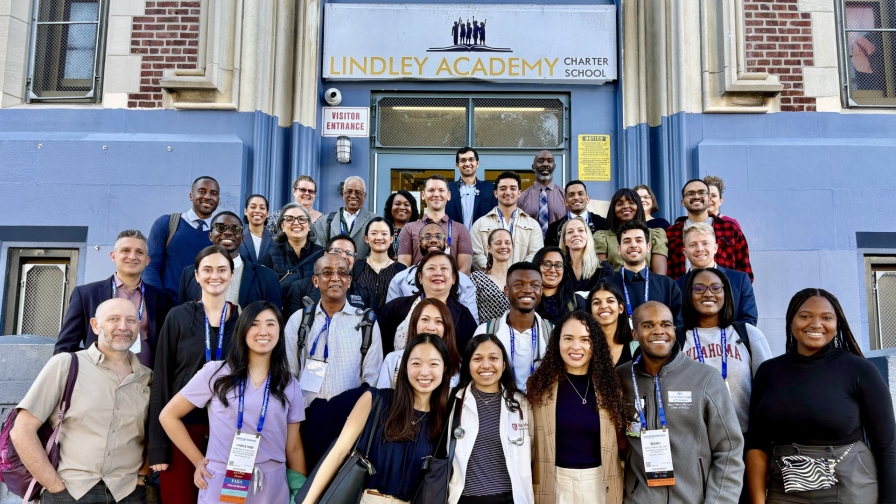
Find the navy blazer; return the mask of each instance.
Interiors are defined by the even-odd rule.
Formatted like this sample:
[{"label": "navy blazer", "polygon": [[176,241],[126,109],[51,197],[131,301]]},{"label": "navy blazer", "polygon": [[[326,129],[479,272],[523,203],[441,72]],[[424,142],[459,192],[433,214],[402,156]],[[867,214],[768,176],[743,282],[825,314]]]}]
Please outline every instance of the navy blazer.
[{"label": "navy blazer", "polygon": [[[243,256],[243,268],[238,299],[238,303],[241,309],[253,302],[261,300],[270,302],[280,309],[282,305],[279,281],[276,273],[268,268],[249,262]],[[201,299],[201,288],[195,278],[195,266],[191,265],[185,268],[180,281],[178,299],[181,304],[188,301]]]},{"label": "navy blazer", "polygon": [[[495,186],[492,182],[481,181],[476,179],[476,188],[480,194],[475,199],[472,223],[476,221],[497,206],[497,199],[494,195]],[[446,206],[446,214],[449,219],[463,223],[463,208],[459,189],[462,182],[458,181],[449,183],[449,189],[451,197]]]},{"label": "navy blazer", "polygon": [[244,228],[242,242],[239,249],[239,253],[243,257],[245,261],[255,264],[259,264],[261,258],[266,255],[270,246],[273,241],[273,234],[265,228],[263,231],[260,249],[260,253],[256,255],[254,242],[248,226]]},{"label": "navy blazer", "polygon": [[[89,320],[94,317],[97,307],[103,302],[112,298],[112,283],[114,279],[114,275],[104,280],[75,287],[72,293],[66,314],[54,348],[54,354],[65,352],[74,352],[88,347],[97,341],[97,336],[93,331]],[[168,292],[152,286],[144,281],[145,293],[145,314],[148,318],[148,340],[151,350],[151,355],[154,355],[158,338],[158,334],[170,309],[174,306],[174,301]]]},{"label": "navy blazer", "polygon": [[[753,288],[749,276],[744,272],[718,267],[716,268],[727,276],[731,285],[735,308],[735,321],[747,323],[757,327],[758,317],[758,310],[755,299]],[[685,284],[690,273],[689,271],[686,275],[679,277],[676,281],[683,295],[691,295],[684,292]]]}]

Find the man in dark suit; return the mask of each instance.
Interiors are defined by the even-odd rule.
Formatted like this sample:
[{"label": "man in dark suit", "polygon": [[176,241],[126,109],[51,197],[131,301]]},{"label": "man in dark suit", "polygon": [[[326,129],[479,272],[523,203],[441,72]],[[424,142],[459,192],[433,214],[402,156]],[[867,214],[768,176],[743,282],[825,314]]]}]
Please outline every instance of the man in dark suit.
[{"label": "man in dark suit", "polygon": [[715,263],[714,256],[718,249],[713,228],[709,224],[698,222],[685,227],[683,231],[684,253],[690,267],[686,274],[678,278],[676,282],[684,295],[691,295],[683,290],[691,269],[712,267],[716,268],[726,275],[730,281],[735,307],[735,321],[747,323],[756,326],[758,319],[758,311],[752,286],[749,276],[743,272],[720,267]]},{"label": "man in dark suit", "polygon": [[[243,237],[241,220],[233,212],[225,211],[218,214],[213,218],[209,235],[211,242],[225,249],[234,261],[234,271],[233,278],[227,292],[227,300],[244,307],[253,302],[261,300],[268,301],[279,307],[282,306],[279,283],[277,274],[271,270],[243,259],[239,252]],[[178,298],[181,303],[201,298],[201,289],[195,278],[195,265],[185,267],[180,281]]]},{"label": "man in dark suit", "polygon": [[451,197],[446,206],[445,212],[449,219],[459,222],[463,222],[466,228],[470,231],[474,222],[492,210],[497,204],[497,200],[494,194],[494,183],[477,180],[476,175],[479,164],[479,153],[471,147],[461,147],[456,153],[456,166],[460,174],[460,179],[455,183],[448,184]]},{"label": "man in dark suit", "polygon": [[98,340],[89,323],[100,304],[114,297],[128,299],[137,307],[140,324],[140,336],[131,348],[143,365],[153,368],[153,357],[159,332],[166,316],[174,304],[173,298],[165,291],[141,281],[141,276],[150,260],[146,238],[139,230],[131,229],[120,232],[109,256],[116,266],[116,271],[111,277],[104,280],[75,287],[53,353],[72,352],[88,347]]},{"label": "man in dark suit", "polygon": [[549,225],[546,232],[544,242],[546,246],[560,246],[562,226],[572,217],[583,217],[588,224],[592,234],[597,231],[607,229],[607,222],[605,218],[588,211],[587,206],[590,201],[585,184],[579,180],[572,180],[565,185],[565,199],[567,210],[567,214]]}]

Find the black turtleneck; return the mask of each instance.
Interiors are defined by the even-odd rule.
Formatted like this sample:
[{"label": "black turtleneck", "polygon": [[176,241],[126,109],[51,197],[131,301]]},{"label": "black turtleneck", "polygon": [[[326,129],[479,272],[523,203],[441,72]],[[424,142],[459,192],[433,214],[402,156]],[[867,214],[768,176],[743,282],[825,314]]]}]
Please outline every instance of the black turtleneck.
[{"label": "black turtleneck", "polygon": [[881,373],[867,360],[835,347],[832,342],[813,356],[803,356],[794,351],[766,361],[760,366],[753,380],[746,449],[761,449],[769,453],[774,446],[797,444],[816,446],[833,446],[846,445],[862,439],[864,429],[877,466],[880,502],[896,502],[896,426],[890,393]]}]

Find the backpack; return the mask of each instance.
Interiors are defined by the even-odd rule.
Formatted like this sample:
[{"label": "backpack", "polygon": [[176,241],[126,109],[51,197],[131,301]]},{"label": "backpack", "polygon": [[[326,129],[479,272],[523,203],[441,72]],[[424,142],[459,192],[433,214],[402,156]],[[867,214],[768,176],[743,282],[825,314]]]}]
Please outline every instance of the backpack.
[{"label": "backpack", "polygon": [[[302,313],[302,318],[297,335],[297,360],[300,372],[302,364],[302,358],[308,334],[310,333],[314,318],[314,314],[319,303],[310,302],[310,298],[306,296],[303,301],[306,305]],[[372,343],[372,334],[376,316],[373,309],[369,308],[363,311],[361,320],[354,328],[362,331],[362,340],[360,348],[361,356],[361,373],[363,376],[363,364],[367,353]]]},{"label": "backpack", "polygon": [[325,237],[323,241],[325,242],[331,238],[331,224],[335,217],[338,212],[332,212],[327,215],[326,225],[325,229],[326,229]]}]

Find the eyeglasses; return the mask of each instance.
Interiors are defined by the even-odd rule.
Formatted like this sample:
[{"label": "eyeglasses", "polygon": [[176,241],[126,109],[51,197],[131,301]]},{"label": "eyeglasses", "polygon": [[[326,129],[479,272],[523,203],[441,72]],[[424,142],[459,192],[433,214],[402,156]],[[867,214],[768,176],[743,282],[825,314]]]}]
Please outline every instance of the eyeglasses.
[{"label": "eyeglasses", "polygon": [[714,283],[707,286],[699,283],[695,283],[692,288],[694,293],[699,294],[703,294],[707,289],[714,294],[718,294],[723,292],[724,288],[722,284],[718,283]]},{"label": "eyeglasses", "polygon": [[224,233],[229,230],[234,234],[241,234],[244,226],[237,224],[229,225],[222,223],[215,223],[212,227],[215,232],[220,233]]},{"label": "eyeglasses", "polygon": [[476,161],[476,158],[474,157],[471,157],[467,158],[460,158],[458,159],[458,163],[462,164],[467,163],[472,163]]},{"label": "eyeglasses", "polygon": [[305,188],[295,187],[294,190],[302,194],[316,195],[316,190],[314,189],[309,189]]},{"label": "eyeglasses", "polygon": [[543,261],[540,265],[541,269],[548,270],[554,269],[557,271],[562,271],[564,268],[564,262],[559,262],[553,263],[549,261]]},{"label": "eyeglasses", "polygon": [[424,234],[420,236],[420,240],[424,241],[429,241],[433,240],[440,241],[444,241],[446,237],[445,236],[444,234]]},{"label": "eyeglasses", "polygon": [[326,281],[333,279],[335,275],[341,280],[345,280],[349,278],[350,274],[343,270],[333,271],[335,270],[324,270],[316,275]]},{"label": "eyeglasses", "polygon": [[343,195],[348,196],[356,196],[360,197],[364,195],[365,193],[364,191],[360,190],[354,190],[346,189],[348,190],[343,190]]},{"label": "eyeglasses", "polygon": [[308,223],[309,219],[305,216],[293,216],[287,215],[283,217],[283,222],[290,224],[294,222],[298,222],[299,224],[304,225]]},{"label": "eyeglasses", "polygon": [[330,248],[327,252],[331,254],[336,254],[340,255],[345,258],[351,258],[356,256],[355,252],[338,248]]},{"label": "eyeglasses", "polygon": [[700,190],[696,191],[689,191],[685,193],[685,197],[687,198],[691,198],[695,196],[699,196],[704,197],[708,195],[708,191],[706,190]]}]

